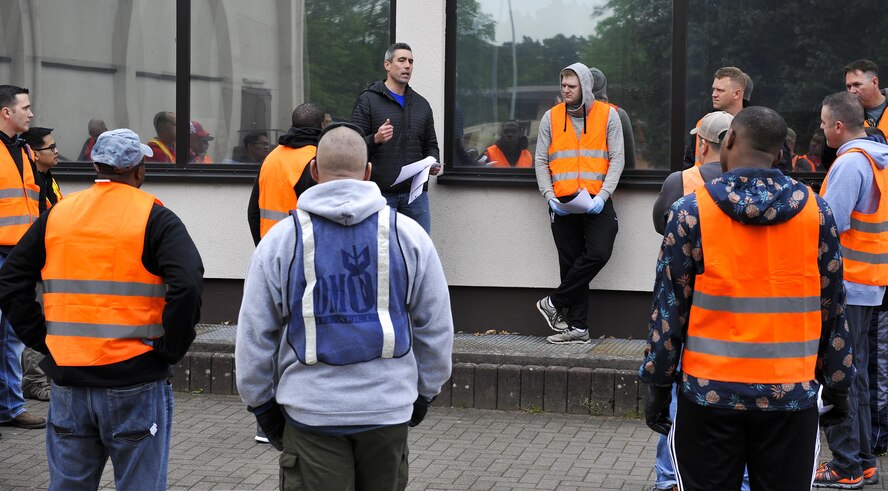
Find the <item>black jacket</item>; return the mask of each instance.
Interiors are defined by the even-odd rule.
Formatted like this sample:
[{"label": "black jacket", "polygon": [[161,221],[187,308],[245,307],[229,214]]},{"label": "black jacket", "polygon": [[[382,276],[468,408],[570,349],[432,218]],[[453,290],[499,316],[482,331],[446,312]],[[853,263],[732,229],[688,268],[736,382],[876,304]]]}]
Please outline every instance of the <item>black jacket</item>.
[{"label": "black jacket", "polygon": [[204,271],[200,256],[184,225],[172,211],[155,203],[148,217],[141,260],[146,269],[151,273],[162,277],[168,288],[162,317],[165,334],[154,341],[154,350],[124,361],[105,365],[80,367],[56,365],[44,341],[47,331],[43,309],[36,301],[35,287],[46,261],[45,237],[47,220],[54,208],[43,214],[27,231],[8,257],[0,273],[0,309],[13,326],[14,331],[24,344],[48,356],[39,364],[56,384],[91,387],[122,387],[166,378],[172,375],[172,366],[182,359],[196,336],[195,326],[199,320]]},{"label": "black jacket", "polygon": [[[430,156],[440,161],[432,110],[427,100],[407,86],[405,94],[405,107],[401,107],[390,94],[383,81],[377,81],[364,90],[357,99],[352,116],[352,121],[364,131],[368,147],[369,159],[373,166],[371,177],[383,193],[410,192],[410,179],[394,187],[390,186],[397,178],[403,166]],[[388,118],[394,129],[393,138],[384,144],[376,144],[373,138],[376,132]]]}]

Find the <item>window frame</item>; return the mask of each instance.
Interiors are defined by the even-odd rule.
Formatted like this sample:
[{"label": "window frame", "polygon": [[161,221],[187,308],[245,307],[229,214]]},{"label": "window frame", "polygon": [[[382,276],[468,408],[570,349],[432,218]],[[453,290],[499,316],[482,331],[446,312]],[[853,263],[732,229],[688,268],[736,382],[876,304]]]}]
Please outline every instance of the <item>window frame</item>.
[{"label": "window frame", "polygon": [[[230,164],[226,163],[194,164],[188,162],[188,154],[190,147],[188,125],[178,125],[176,131],[176,162],[172,165],[165,163],[146,163],[146,169],[151,176],[152,181],[167,182],[187,182],[196,179],[207,182],[252,183],[258,174],[259,164]],[[191,83],[193,79],[203,79],[203,76],[193,74],[191,64],[192,30],[192,0],[176,0],[176,75],[175,79],[176,95],[175,111],[178,121],[191,121]],[[54,174],[76,181],[87,181],[96,178],[92,162],[84,161],[65,161],[59,163],[53,170]],[[396,42],[396,18],[397,0],[388,0],[390,4],[389,27],[390,44]]]},{"label": "window frame", "polygon": [[[665,178],[673,172],[683,170],[682,163],[687,135],[685,124],[687,95],[686,84],[688,60],[687,43],[689,28],[689,0],[673,0],[672,5],[672,54],[670,80],[670,133],[669,152],[670,164],[668,170],[654,170],[626,169],[621,175],[620,188],[660,189]],[[457,0],[446,0],[445,51],[445,84],[444,147],[444,173],[437,178],[437,183],[444,185],[503,187],[537,187],[534,171],[504,169],[480,169],[453,165],[454,118],[456,95],[456,72]],[[825,176],[824,172],[811,173],[793,173],[793,177],[818,187]]]}]

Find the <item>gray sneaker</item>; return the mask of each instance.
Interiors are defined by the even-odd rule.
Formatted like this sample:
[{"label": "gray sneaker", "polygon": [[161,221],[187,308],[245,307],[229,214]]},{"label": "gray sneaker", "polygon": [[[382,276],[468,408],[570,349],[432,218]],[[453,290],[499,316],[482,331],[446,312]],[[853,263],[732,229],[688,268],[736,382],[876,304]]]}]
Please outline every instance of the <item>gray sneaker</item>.
[{"label": "gray sneaker", "polygon": [[547,296],[537,302],[536,307],[546,320],[546,321],[550,328],[561,333],[570,327],[569,326],[560,311],[552,303],[549,297]]},{"label": "gray sneaker", "polygon": [[573,328],[565,330],[558,334],[552,335],[547,337],[547,341],[552,344],[586,344],[590,343],[590,337],[588,331],[580,331]]}]

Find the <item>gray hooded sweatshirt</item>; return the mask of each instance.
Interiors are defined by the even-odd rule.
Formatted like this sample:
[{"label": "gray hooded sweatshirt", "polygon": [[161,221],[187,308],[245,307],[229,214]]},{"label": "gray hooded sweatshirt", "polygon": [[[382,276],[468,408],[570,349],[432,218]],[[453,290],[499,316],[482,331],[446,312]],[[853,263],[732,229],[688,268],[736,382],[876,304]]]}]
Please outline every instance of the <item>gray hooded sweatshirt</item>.
[{"label": "gray hooded sweatshirt", "polygon": [[[291,316],[288,294],[289,271],[296,247],[296,232],[293,218],[285,219],[274,226],[258,245],[249,265],[238,323],[236,347],[237,385],[240,396],[247,405],[257,407],[275,398],[293,421],[310,426],[391,425],[405,423],[410,419],[417,394],[431,400],[450,376],[453,338],[453,326],[447,285],[439,259],[430,238],[416,222],[400,214],[397,218],[398,245],[405,259],[408,277],[407,300],[412,332],[412,349],[400,358],[377,359],[366,362],[333,367],[321,362],[311,365],[303,365],[288,342],[287,331]],[[387,205],[374,182],[354,180],[337,180],[316,185],[300,195],[299,208],[309,213],[346,225],[358,224]]]},{"label": "gray hooded sweatshirt", "polygon": [[[606,200],[614,193],[624,168],[624,143],[621,122],[617,112],[611,106],[607,124],[607,139],[609,168],[599,195]],[[555,197],[549,165],[548,151],[551,141],[551,109],[541,118],[535,152],[534,166],[538,184],[538,188],[546,201]],[[595,100],[593,93],[593,79],[589,70],[583,63],[575,63],[564,68],[572,71],[578,75],[582,92],[582,105],[585,105],[586,113],[573,115],[568,107],[568,113],[571,118],[572,124],[579,137],[585,126],[585,120]],[[559,88],[561,82],[559,77]]]},{"label": "gray hooded sweatshirt", "polygon": [[[858,152],[848,152],[854,148],[862,149],[872,158],[878,168],[883,169],[888,165],[888,145],[861,138],[848,141],[838,149],[838,157],[828,170],[826,192],[821,191],[833,214],[839,234],[846,232],[851,226],[851,213],[855,211],[866,214],[874,213],[879,206],[880,192],[874,181],[874,174],[868,159]],[[846,299],[848,305],[867,306],[881,305],[886,287],[855,283],[845,280]]]}]

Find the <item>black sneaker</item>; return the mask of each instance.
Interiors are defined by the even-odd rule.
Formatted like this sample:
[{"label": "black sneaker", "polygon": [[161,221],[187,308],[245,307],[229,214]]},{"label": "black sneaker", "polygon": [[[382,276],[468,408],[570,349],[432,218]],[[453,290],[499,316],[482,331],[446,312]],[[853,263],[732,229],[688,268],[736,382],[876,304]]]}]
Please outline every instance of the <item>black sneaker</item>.
[{"label": "black sneaker", "polygon": [[569,326],[560,311],[552,303],[549,297],[547,296],[537,302],[536,307],[546,320],[546,321],[550,328],[556,331],[561,332],[569,328]]},{"label": "black sneaker", "polygon": [[254,438],[256,442],[267,444],[269,443],[269,440],[257,422],[256,430],[256,434]]}]

